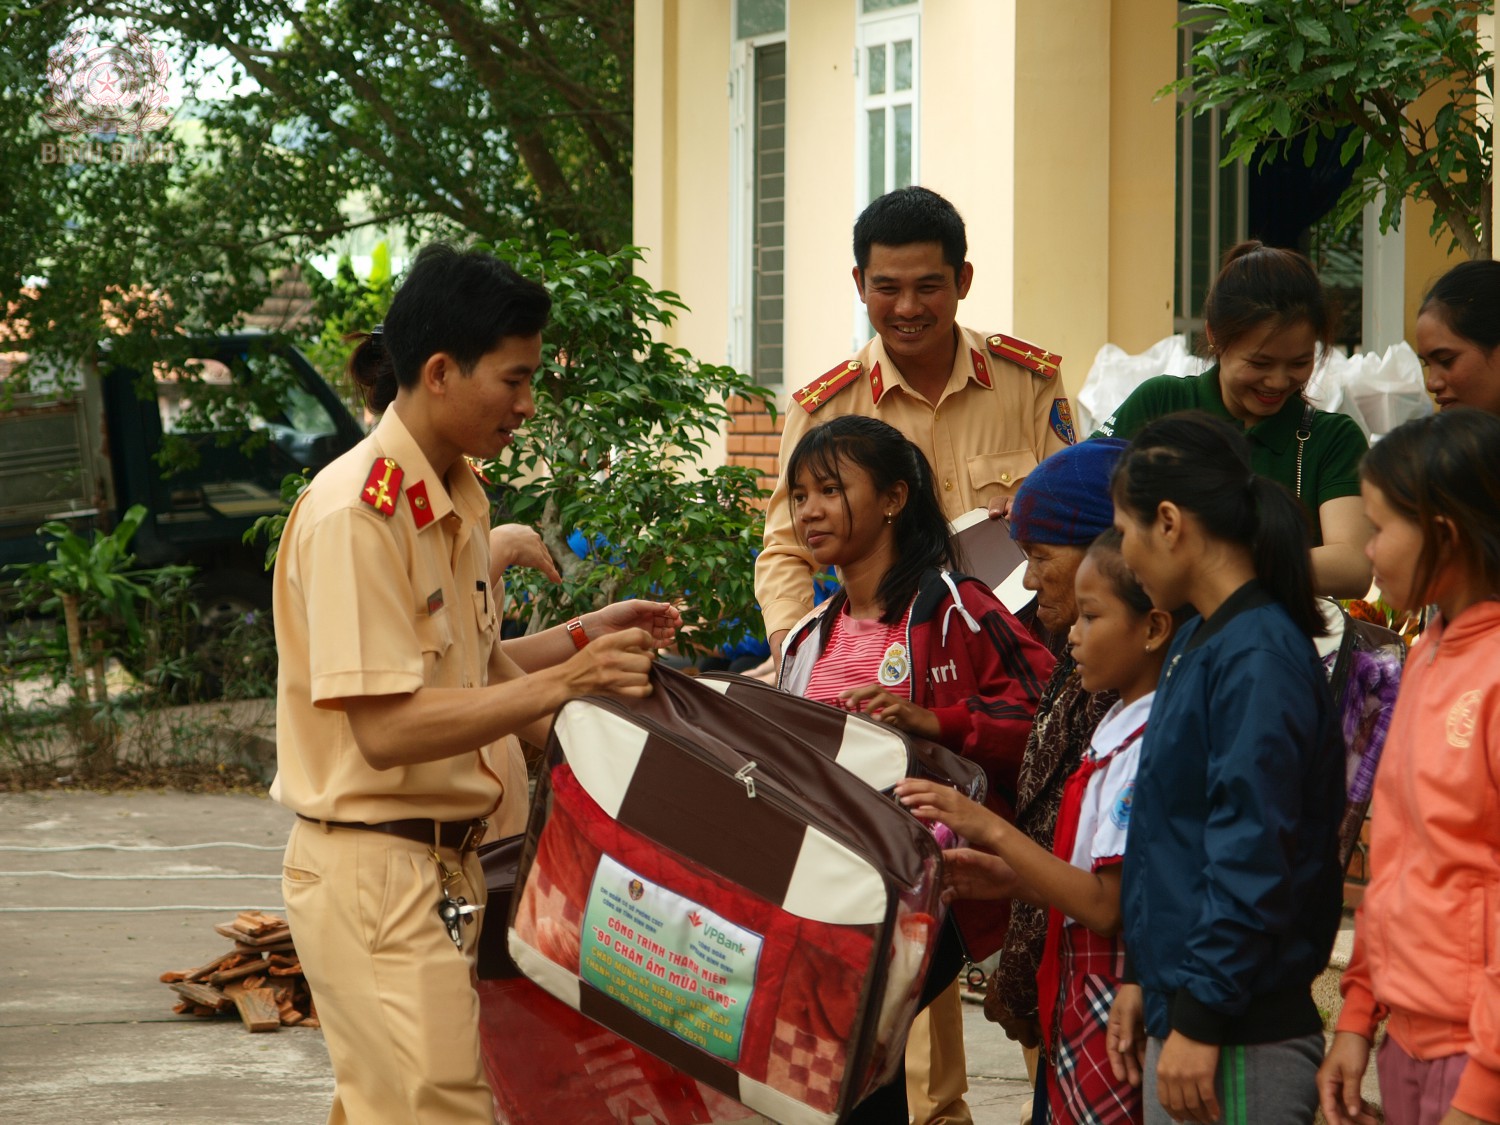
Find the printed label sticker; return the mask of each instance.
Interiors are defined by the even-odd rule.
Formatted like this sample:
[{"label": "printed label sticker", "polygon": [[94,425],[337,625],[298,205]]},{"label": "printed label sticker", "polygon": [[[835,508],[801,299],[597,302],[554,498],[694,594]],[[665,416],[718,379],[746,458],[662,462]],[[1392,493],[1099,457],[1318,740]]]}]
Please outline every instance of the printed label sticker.
[{"label": "printed label sticker", "polygon": [[738,1061],[745,1018],[754,990],[762,937],[729,921],[705,907],[649,881],[608,856],[602,856],[594,878],[585,912],[580,976],[585,981],[653,1023],[731,1064]]}]

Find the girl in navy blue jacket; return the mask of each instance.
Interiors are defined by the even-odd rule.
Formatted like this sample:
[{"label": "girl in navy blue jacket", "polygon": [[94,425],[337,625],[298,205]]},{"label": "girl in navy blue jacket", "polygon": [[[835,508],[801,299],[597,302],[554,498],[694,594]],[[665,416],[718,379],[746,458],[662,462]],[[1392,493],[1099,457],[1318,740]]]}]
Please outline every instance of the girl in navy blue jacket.
[{"label": "girl in navy blue jacket", "polygon": [[1145,1084],[1146,1121],[1312,1122],[1317,1107],[1316,1076],[1325,1041],[1310,985],[1327,963],[1342,908],[1336,834],[1344,803],[1342,743],[1323,668],[1310,639],[1326,630],[1312,591],[1307,526],[1292,494],[1252,472],[1244,436],[1207,414],[1185,413],[1161,418],[1141,431],[1117,468],[1113,489],[1123,556],[1157,607],[1173,611],[1188,605],[1199,614],[1177,632],[1153,705],[1141,756],[1122,877],[1122,910],[1130,970],[1112,1011],[1106,1045],[1118,1076]]}]

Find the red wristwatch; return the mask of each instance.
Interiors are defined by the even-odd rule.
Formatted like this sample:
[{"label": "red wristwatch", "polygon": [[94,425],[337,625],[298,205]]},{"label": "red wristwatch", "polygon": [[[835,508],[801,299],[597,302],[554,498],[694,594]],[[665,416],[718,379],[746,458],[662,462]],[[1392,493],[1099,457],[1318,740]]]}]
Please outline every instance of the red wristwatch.
[{"label": "red wristwatch", "polygon": [[585,631],[581,618],[575,618],[566,622],[565,627],[576,649],[582,651],[587,645],[590,639]]}]

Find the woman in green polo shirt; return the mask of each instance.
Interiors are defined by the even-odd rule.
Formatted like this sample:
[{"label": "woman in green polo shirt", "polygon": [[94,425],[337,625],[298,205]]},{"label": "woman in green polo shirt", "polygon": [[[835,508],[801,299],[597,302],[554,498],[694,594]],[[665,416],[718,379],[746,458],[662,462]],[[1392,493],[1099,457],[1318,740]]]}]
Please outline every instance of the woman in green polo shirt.
[{"label": "woman in green polo shirt", "polygon": [[1177,411],[1197,409],[1242,425],[1251,447],[1253,469],[1291,489],[1309,514],[1313,536],[1312,563],[1318,592],[1341,598],[1365,597],[1371,582],[1371,568],[1363,550],[1372,531],[1362,512],[1358,468],[1369,444],[1359,426],[1347,415],[1316,410],[1301,395],[1314,370],[1317,344],[1330,345],[1335,327],[1335,313],[1310,263],[1300,254],[1249,240],[1230,250],[1205,302],[1206,338],[1216,364],[1195,378],[1157,376],[1138,387],[1100,427],[1095,436],[1133,437],[1150,420]]}]

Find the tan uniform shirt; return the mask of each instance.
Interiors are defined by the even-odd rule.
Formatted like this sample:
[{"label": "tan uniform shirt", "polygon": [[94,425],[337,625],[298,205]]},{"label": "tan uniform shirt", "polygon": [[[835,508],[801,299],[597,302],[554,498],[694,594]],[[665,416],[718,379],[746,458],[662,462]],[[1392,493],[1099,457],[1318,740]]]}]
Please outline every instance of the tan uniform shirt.
[{"label": "tan uniform shirt", "polygon": [[[501,592],[488,589],[489,503],[467,462],[461,459],[439,479],[395,410],[387,410],[373,434],[321,471],[295,504],[281,540],[274,576],[273,603],[278,652],[277,745],[278,770],[271,797],[297,812],[316,819],[375,822],[417,817],[451,821],[486,816],[506,794],[500,829],[520,830],[527,806],[526,770],[514,737],[446,759],[376,771],[357,747],[342,705],[345,698],[410,693],[424,687],[479,687],[513,667],[499,652],[497,615]],[[379,458],[392,459],[402,474],[389,516],[361,499]]]},{"label": "tan uniform shirt", "polygon": [[1070,413],[1056,369],[1057,356],[1050,356],[1050,378],[1006,358],[1008,344],[990,348],[985,335],[959,327],[959,345],[947,385],[935,405],[909,387],[877,335],[854,357],[861,365],[860,377],[808,411],[794,400],[787,405],[780,451],[782,473],[767,509],[763,549],[756,563],[755,588],[768,634],[791,628],[812,608],[815,565],[797,537],[789,504],[785,464],[804,433],[814,425],[848,413],[876,417],[901,431],[922,450],[931,465],[943,510],[950,520],[1013,490],[1040,460],[1072,442]]}]

